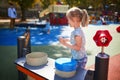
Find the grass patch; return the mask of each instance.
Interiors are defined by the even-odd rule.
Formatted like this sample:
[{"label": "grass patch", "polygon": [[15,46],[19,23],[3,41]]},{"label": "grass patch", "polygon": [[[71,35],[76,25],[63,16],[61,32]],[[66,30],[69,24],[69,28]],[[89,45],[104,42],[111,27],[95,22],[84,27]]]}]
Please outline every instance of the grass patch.
[{"label": "grass patch", "polygon": [[[0,46],[0,64],[1,62],[0,71],[0,80],[18,80],[17,70],[15,65],[14,62],[17,58],[17,47],[15,46]],[[43,52],[47,53],[50,58],[56,59],[60,57],[69,57],[71,56],[68,49],[66,48],[61,47],[63,46],[32,46],[31,48],[32,52]]]}]

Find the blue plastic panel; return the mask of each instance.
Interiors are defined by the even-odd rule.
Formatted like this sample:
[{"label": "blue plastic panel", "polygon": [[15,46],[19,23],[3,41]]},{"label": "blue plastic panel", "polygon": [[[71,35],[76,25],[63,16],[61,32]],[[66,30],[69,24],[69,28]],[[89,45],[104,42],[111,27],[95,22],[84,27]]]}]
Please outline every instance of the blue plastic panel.
[{"label": "blue plastic panel", "polygon": [[77,66],[77,62],[74,60],[70,58],[59,58],[55,60],[55,66],[57,70],[68,72],[75,71]]}]

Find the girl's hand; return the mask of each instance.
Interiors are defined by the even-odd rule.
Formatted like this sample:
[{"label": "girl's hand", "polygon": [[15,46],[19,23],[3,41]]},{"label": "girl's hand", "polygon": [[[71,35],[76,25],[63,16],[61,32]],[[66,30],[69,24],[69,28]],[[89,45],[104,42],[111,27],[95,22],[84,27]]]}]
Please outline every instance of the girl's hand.
[{"label": "girl's hand", "polygon": [[66,41],[64,38],[60,37],[59,40],[60,43],[64,45],[65,45]]}]

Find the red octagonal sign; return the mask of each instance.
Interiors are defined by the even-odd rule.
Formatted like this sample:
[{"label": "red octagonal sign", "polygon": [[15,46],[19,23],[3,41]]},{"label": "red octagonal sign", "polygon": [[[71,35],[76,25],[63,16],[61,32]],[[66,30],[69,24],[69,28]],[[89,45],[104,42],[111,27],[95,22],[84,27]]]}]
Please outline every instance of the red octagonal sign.
[{"label": "red octagonal sign", "polygon": [[112,40],[112,36],[110,34],[108,30],[98,30],[93,38],[93,39],[95,42],[97,46],[105,46],[105,47],[109,45],[110,41]]}]

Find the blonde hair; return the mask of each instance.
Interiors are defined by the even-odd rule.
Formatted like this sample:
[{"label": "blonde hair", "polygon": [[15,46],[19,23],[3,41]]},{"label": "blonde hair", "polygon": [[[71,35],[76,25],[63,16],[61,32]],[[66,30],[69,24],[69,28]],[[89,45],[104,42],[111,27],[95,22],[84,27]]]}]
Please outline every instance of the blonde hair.
[{"label": "blonde hair", "polygon": [[68,10],[66,14],[67,18],[68,18],[72,19],[74,17],[78,18],[81,23],[82,27],[88,26],[89,22],[89,17],[87,12],[84,8],[83,10],[76,7],[72,7],[74,8],[71,8]]}]

